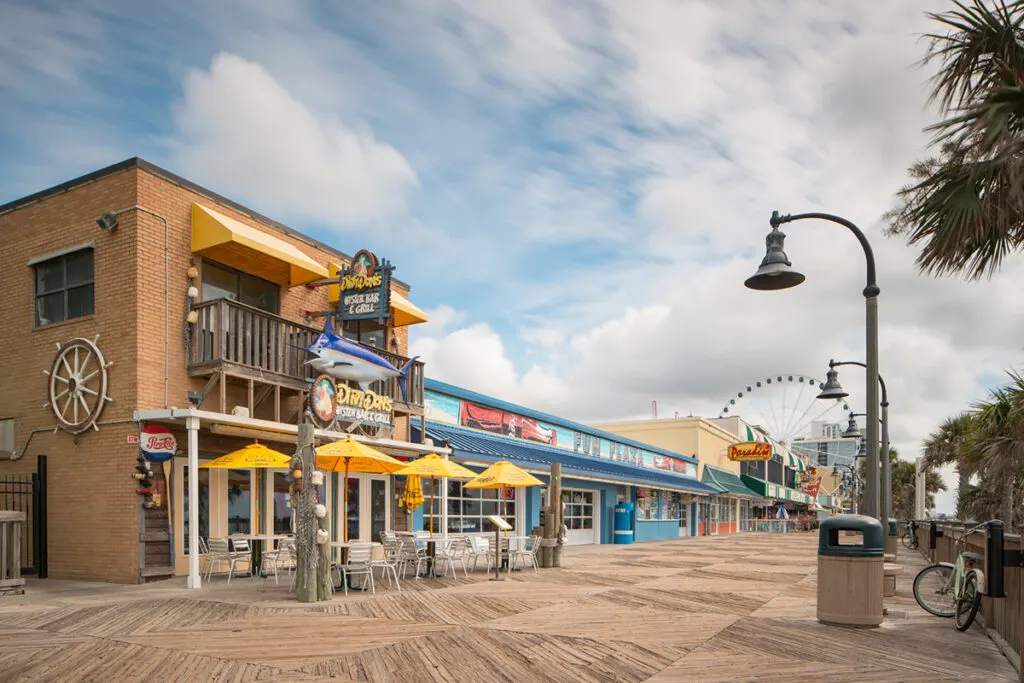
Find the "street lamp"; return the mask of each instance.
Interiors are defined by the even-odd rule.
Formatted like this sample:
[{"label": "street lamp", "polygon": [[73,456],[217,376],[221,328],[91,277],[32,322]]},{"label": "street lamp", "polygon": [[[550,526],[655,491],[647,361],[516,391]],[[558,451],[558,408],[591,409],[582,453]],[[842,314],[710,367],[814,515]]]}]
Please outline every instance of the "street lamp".
[{"label": "street lamp", "polygon": [[838,216],[824,213],[808,213],[782,216],[775,210],[770,219],[771,231],[766,237],[766,254],[755,274],[745,281],[745,287],[757,290],[773,290],[789,288],[800,284],[806,279],[804,275],[794,270],[783,249],[785,234],[778,229],[780,225],[798,220],[809,219],[819,219],[839,224],[850,230],[861,244],[867,263],[867,283],[862,292],[866,303],[866,349],[867,371],[866,393],[869,418],[867,430],[867,471],[865,512],[869,515],[880,519],[878,488],[879,478],[879,433],[878,332],[878,297],[880,290],[877,284],[875,263],[872,250],[864,233],[851,222]]},{"label": "street lamp", "polygon": [[851,412],[849,418],[847,429],[842,433],[841,437],[845,439],[858,438],[862,438],[862,434],[857,423],[855,414]]},{"label": "street lamp", "polygon": [[[880,479],[881,483],[880,494],[880,513],[882,518],[886,520],[892,515],[892,491],[889,430],[888,415],[888,409],[889,405],[886,386],[883,378],[879,373],[878,377],[881,394],[881,436]],[[858,361],[838,361],[830,360],[827,375],[827,381],[822,391],[816,398],[821,399],[843,398],[848,395],[842,388],[838,380],[838,371],[834,369],[840,366],[849,365],[867,368],[865,364]]]}]

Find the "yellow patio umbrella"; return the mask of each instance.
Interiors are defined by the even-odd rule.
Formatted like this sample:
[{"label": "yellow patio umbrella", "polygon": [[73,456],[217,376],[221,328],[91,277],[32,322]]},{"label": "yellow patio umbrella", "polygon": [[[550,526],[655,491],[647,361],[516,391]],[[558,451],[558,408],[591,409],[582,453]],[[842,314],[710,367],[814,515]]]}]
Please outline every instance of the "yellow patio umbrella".
[{"label": "yellow patio umbrella", "polygon": [[473,489],[490,489],[501,488],[502,513],[504,513],[504,488],[522,488],[543,485],[543,482],[514,464],[503,459],[493,464],[470,481],[463,485],[464,488]]},{"label": "yellow patio umbrella", "polygon": [[219,457],[214,460],[201,464],[199,468],[250,469],[287,469],[290,465],[291,457],[285,454],[262,445],[257,441],[242,448]]},{"label": "yellow patio umbrella", "polygon": [[348,475],[353,472],[360,473],[370,473],[391,474],[404,467],[405,463],[362,443],[348,437],[344,439],[327,444],[316,449],[316,467],[327,471],[344,472],[343,495],[343,541],[348,542],[347,511]]},{"label": "yellow patio umbrella", "polygon": [[476,477],[476,473],[450,460],[445,459],[435,453],[430,453],[392,473],[398,475],[431,476],[431,498],[429,531],[432,538],[434,499],[435,488],[434,481],[436,477],[446,477],[458,479],[471,479]]},{"label": "yellow patio umbrella", "polygon": [[[291,457],[255,441],[253,443],[208,462],[202,464],[199,468],[244,469],[286,469],[290,467]],[[257,495],[256,533],[259,533],[259,521],[261,517],[260,502],[260,496]],[[257,475],[257,489],[260,490],[260,479]]]},{"label": "yellow patio umbrella", "polygon": [[403,503],[406,508],[411,511],[416,509],[424,502],[424,498],[422,490],[421,477],[414,475],[407,477],[403,499]]}]

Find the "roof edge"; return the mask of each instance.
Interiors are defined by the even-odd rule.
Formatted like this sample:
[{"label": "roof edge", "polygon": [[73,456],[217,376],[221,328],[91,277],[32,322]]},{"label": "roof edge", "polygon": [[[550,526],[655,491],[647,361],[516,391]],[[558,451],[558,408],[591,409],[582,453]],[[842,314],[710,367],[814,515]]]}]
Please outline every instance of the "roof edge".
[{"label": "roof edge", "polygon": [[[352,256],[340,250],[292,228],[174,173],[136,156],[102,168],[4,204],[0,206],[0,215],[5,214],[98,181],[106,177],[125,170],[134,169],[142,170],[166,181],[202,195],[252,219],[276,229],[293,238],[334,255],[345,261],[351,261]],[[412,286],[394,276],[391,281],[410,291]]]}]

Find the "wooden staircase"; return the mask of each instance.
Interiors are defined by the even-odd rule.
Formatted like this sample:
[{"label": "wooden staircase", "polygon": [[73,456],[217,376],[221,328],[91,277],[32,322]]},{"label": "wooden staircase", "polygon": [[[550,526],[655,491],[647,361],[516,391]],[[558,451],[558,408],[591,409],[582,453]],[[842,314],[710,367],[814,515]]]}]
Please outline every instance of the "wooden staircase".
[{"label": "wooden staircase", "polygon": [[140,534],[139,541],[141,546],[140,559],[140,584],[174,577],[174,568],[171,562],[171,553],[169,529],[169,518],[167,489],[162,470],[159,466],[154,466],[153,471],[158,489],[163,491],[160,508],[143,509],[144,521],[144,529]]}]

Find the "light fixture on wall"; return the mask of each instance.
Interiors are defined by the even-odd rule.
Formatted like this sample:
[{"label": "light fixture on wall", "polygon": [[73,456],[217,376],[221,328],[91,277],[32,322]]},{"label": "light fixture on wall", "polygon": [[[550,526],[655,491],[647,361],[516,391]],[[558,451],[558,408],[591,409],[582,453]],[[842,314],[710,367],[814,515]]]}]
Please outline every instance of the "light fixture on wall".
[{"label": "light fixture on wall", "polygon": [[107,212],[96,218],[96,222],[100,229],[105,231],[112,232],[118,227],[117,214],[116,212]]}]

